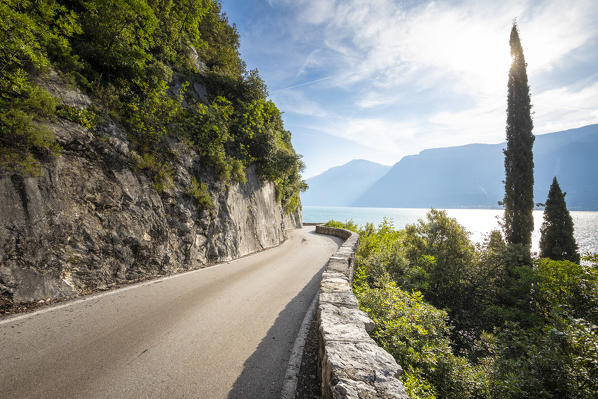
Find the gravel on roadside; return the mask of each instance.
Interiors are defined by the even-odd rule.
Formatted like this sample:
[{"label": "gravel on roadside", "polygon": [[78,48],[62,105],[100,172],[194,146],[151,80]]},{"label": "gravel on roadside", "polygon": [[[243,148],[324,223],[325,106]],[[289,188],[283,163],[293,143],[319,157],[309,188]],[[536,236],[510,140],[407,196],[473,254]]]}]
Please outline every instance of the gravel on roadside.
[{"label": "gravel on roadside", "polygon": [[311,320],[307,335],[303,353],[302,360],[298,377],[295,399],[312,399],[321,398],[321,388],[318,370],[318,335],[317,310]]}]

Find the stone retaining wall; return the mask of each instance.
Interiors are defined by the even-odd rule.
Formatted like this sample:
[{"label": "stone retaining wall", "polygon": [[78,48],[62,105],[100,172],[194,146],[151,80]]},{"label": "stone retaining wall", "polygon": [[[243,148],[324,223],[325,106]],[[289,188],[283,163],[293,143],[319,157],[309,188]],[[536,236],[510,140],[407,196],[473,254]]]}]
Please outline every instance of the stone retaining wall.
[{"label": "stone retaining wall", "polygon": [[322,387],[322,397],[326,399],[339,399],[392,398],[409,399],[402,384],[397,378],[403,371],[390,354],[378,346],[367,333],[376,327],[374,323],[359,307],[351,286],[356,250],[360,236],[352,231],[319,225],[315,227],[317,233],[336,236],[346,240],[329,261],[323,274],[320,288],[318,312],[319,342],[319,369]]}]

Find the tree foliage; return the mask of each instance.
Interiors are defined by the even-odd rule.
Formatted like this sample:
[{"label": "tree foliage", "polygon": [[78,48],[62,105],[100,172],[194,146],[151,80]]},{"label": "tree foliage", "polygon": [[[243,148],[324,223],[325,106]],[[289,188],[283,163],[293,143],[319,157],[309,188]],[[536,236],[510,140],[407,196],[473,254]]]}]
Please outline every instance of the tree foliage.
[{"label": "tree foliage", "polygon": [[541,228],[540,253],[540,257],[547,257],[556,260],[567,260],[578,263],[580,259],[577,245],[573,234],[574,230],[573,222],[569,212],[566,207],[565,194],[561,189],[555,176],[550,188],[544,211],[544,220]]},{"label": "tree foliage", "polygon": [[[505,208],[504,219],[504,228],[506,241],[511,244],[521,245],[525,248],[531,246],[531,234],[534,228],[532,212],[534,207],[533,192],[533,184],[534,180],[533,171],[534,166],[532,149],[534,140],[529,90],[525,59],[516,23],[511,30],[510,40],[511,54],[513,61],[509,72],[508,87],[507,121],[506,125],[507,147],[504,151],[505,155],[505,195],[503,203]],[[529,253],[529,248],[525,249]]]}]

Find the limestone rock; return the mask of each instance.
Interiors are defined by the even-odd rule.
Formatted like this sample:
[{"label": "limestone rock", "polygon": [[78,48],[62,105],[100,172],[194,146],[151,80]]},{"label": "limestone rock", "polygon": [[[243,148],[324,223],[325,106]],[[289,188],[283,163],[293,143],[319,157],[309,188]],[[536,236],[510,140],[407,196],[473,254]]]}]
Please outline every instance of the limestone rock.
[{"label": "limestone rock", "polygon": [[[121,283],[203,267],[211,263],[225,261],[278,245],[286,239],[286,230],[302,226],[300,211],[286,216],[277,201],[274,184],[260,180],[252,167],[247,169],[247,183],[219,184],[209,172],[198,167],[198,155],[180,142],[169,143],[170,151],[177,154],[173,177],[174,187],[159,194],[148,177],[132,165],[129,142],[126,134],[112,119],[108,118],[94,133],[77,124],[60,119],[49,125],[63,149],[62,155],[43,163],[44,173],[41,177],[24,177],[0,172],[0,294],[5,301],[24,302],[72,296]],[[185,194],[193,178],[208,184],[215,208],[209,210],[199,210],[193,197]],[[66,103],[73,106],[86,106],[89,98],[50,79],[44,85]]]}]

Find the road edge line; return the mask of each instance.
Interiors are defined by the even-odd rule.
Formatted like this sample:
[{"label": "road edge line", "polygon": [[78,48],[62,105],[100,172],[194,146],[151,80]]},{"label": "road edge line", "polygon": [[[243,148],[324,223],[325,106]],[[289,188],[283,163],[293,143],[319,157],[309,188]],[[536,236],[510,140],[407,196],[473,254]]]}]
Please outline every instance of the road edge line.
[{"label": "road edge line", "polygon": [[299,331],[294,343],[285,374],[283,385],[280,397],[282,399],[294,399],[295,397],[300,369],[303,356],[303,352],[310,323],[313,317],[319,297],[319,289],[315,295],[308,309],[300,327]]}]

